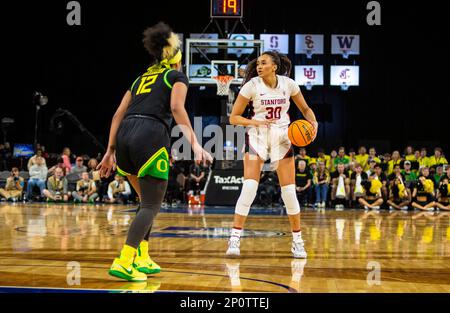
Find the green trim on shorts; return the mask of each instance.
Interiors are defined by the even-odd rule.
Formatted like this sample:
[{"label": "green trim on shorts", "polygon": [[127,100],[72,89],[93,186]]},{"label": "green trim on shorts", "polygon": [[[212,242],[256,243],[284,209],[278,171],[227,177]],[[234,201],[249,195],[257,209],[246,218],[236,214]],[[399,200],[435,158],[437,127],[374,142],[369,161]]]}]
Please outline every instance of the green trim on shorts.
[{"label": "green trim on shorts", "polygon": [[130,176],[131,174],[126,172],[119,168],[119,166],[116,166],[117,172],[119,175],[126,177],[126,176]]},{"label": "green trim on shorts", "polygon": [[169,74],[172,70],[173,72],[173,69],[171,69],[167,71],[164,76],[164,81],[167,86],[171,89],[174,87],[168,82],[167,78],[168,72]]},{"label": "green trim on shorts", "polygon": [[168,180],[169,172],[169,156],[166,148],[162,147],[151,157],[148,160],[140,169],[137,176],[140,177],[149,176],[164,180]]}]

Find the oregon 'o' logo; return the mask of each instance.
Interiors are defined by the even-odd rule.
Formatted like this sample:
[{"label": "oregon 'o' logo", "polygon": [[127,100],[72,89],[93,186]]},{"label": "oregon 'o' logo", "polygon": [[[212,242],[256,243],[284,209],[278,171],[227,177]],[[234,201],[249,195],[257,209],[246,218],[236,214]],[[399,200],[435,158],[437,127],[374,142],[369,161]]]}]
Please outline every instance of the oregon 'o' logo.
[{"label": "oregon 'o' logo", "polygon": [[162,159],[161,159],[157,162],[156,166],[158,170],[158,171],[163,172],[167,171],[168,167],[168,162],[166,160]]}]

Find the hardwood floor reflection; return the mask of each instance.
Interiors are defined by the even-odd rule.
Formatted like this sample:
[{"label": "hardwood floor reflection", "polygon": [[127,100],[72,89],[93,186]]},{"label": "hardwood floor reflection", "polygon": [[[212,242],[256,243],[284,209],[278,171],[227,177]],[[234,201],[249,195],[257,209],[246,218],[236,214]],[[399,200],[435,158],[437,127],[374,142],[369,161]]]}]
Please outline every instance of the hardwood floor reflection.
[{"label": "hardwood floor reflection", "polygon": [[130,223],[134,217],[133,206],[30,204],[4,204],[0,205],[0,286],[51,288],[99,289],[113,291],[187,291],[314,292],[450,292],[450,214],[443,212],[432,213],[416,212],[377,212],[324,210],[320,211],[307,210],[302,213],[303,236],[308,254],[308,260],[292,259],[290,249],[291,237],[287,217],[276,210],[267,210],[267,214],[250,215],[241,244],[241,257],[233,259],[224,256],[228,234],[232,221],[232,214],[209,214],[221,211],[214,208],[180,208],[174,213],[161,212],[154,226],[150,245],[151,255],[163,268],[162,273],[150,276],[147,283],[128,283],[109,276],[107,270],[123,244]]}]

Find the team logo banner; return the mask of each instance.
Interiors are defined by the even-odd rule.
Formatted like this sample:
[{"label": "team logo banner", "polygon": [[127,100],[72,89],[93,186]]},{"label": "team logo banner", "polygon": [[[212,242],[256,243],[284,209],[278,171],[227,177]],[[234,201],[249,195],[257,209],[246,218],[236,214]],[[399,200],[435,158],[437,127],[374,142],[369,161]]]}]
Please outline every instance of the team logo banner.
[{"label": "team logo banner", "polygon": [[317,34],[314,35],[310,34],[297,34],[295,37],[295,54],[305,54],[309,55],[316,54],[324,54],[324,36]]},{"label": "team logo banner", "polygon": [[210,78],[212,70],[211,69],[211,64],[191,64],[189,68],[189,77],[192,78]]},{"label": "team logo banner", "polygon": [[[216,33],[208,33],[204,34],[198,33],[191,33],[190,36],[191,39],[218,39],[219,37],[220,36]],[[207,54],[212,53],[210,54],[217,53],[218,53],[218,48],[210,48],[204,49],[202,48],[201,50],[202,52]],[[193,47],[191,49],[192,54],[193,53],[199,53],[199,50]],[[203,45],[207,47],[210,44],[208,43],[199,43],[199,45]]]},{"label": "team logo banner", "polygon": [[360,36],[358,35],[332,35],[332,54],[343,54],[345,58],[349,55],[359,55],[360,51]]},{"label": "team logo banner", "polygon": [[285,34],[262,34],[261,33],[260,38],[264,43],[264,49],[265,51],[269,50],[276,51],[280,53],[287,54],[289,53],[289,35]]},{"label": "team logo banner", "polygon": [[[232,54],[236,54],[239,58],[242,54],[251,54],[253,51],[253,49],[246,49],[243,47],[254,47],[253,43],[245,42],[241,43],[243,44],[237,43],[231,43],[230,42],[229,47],[231,47],[228,51],[228,53]],[[244,40],[242,41],[249,40],[254,40],[254,34],[232,34],[228,36],[228,39],[235,40]],[[237,47],[239,46],[244,46],[242,47]],[[237,48],[232,48],[232,47],[236,47]]]},{"label": "team logo banner", "polygon": [[301,86],[310,84],[313,85],[323,85],[324,83],[324,78],[323,67],[322,65],[318,66],[300,65],[302,66],[295,66],[295,81],[298,85],[302,85]]},{"label": "team logo banner", "polygon": [[333,86],[343,85],[344,84],[348,86],[359,86],[359,66],[331,66],[330,77],[330,84]]}]

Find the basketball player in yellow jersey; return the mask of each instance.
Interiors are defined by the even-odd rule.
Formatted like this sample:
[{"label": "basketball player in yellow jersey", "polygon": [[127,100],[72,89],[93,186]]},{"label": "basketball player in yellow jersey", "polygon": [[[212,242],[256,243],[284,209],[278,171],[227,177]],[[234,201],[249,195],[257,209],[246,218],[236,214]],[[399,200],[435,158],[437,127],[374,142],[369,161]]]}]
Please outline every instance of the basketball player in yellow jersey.
[{"label": "basketball player in yellow jersey", "polygon": [[[281,187],[281,196],[285,205],[291,227],[293,238],[291,250],[295,258],[306,258],[307,254],[305,250],[300,227],[300,208],[297,198],[295,180],[295,166],[292,145],[288,138],[287,132],[290,122],[288,112],[291,98],[309,122],[313,125],[315,138],[318,125],[313,111],[309,108],[300,91],[299,87],[289,76],[291,68],[291,61],[285,56],[272,51],[264,53],[259,57],[248,64],[246,70],[245,83],[241,89],[233,108],[230,118],[230,124],[250,127],[246,137],[244,161],[244,181],[240,196],[235,207],[234,223],[226,255],[240,255],[240,237],[248,214],[257,192],[262,167],[265,161],[269,159],[273,162],[278,162],[277,173]],[[249,118],[241,116],[251,101]]]}]

